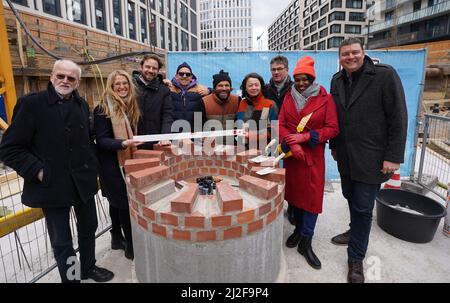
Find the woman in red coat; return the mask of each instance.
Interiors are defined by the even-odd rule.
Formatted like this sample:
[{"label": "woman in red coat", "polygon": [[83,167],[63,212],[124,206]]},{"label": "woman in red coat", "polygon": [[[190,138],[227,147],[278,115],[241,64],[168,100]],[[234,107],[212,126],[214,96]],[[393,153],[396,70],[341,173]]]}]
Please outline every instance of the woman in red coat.
[{"label": "woman in red coat", "polygon": [[326,89],[315,82],[314,59],[307,56],[299,60],[293,74],[295,83],[285,97],[279,116],[280,141],[284,145],[288,144],[293,156],[284,160],[286,171],[286,189],[285,198],[294,208],[296,227],[293,233],[286,241],[286,246],[291,247],[298,246],[297,251],[304,256],[309,265],[316,269],[321,269],[321,263],[312,250],[311,243],[318,215],[322,212],[325,177],[325,160],[324,155],[325,143],[338,135],[339,131],[336,108],[331,95],[327,93]]}]

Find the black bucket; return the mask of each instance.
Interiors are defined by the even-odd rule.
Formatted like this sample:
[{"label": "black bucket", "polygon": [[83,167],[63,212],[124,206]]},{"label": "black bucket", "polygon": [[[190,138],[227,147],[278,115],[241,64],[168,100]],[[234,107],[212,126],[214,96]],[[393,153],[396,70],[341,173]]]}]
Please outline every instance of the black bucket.
[{"label": "black bucket", "polygon": [[[386,232],[397,238],[414,243],[429,243],[433,238],[441,220],[446,214],[446,210],[444,206],[432,199],[422,195],[398,189],[381,189],[376,199],[377,203],[377,224]],[[391,207],[398,205],[409,208],[422,214],[413,214]]]}]

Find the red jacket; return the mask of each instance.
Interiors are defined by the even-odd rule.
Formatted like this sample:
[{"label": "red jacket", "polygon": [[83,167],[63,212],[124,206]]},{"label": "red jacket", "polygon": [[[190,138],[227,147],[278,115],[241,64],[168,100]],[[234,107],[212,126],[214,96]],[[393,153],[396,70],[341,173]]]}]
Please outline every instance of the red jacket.
[{"label": "red jacket", "polygon": [[330,94],[328,94],[325,88],[321,87],[318,96],[309,98],[305,106],[299,114],[290,90],[286,95],[281,109],[279,115],[279,131],[280,143],[288,134],[297,133],[297,127],[303,117],[313,113],[305,127],[303,132],[309,132],[314,131],[315,135],[311,136],[312,142],[302,143],[302,147],[306,155],[306,161],[298,160],[293,157],[285,158],[284,165],[286,169],[286,186],[285,198],[288,202],[296,207],[315,214],[321,213],[322,209],[325,179],[325,159],[324,155],[325,143],[338,135],[339,131],[336,107]]}]

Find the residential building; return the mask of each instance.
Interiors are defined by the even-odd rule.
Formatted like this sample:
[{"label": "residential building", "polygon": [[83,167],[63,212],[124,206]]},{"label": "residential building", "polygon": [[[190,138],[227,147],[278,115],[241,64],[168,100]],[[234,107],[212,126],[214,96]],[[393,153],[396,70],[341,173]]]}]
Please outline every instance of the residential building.
[{"label": "residential building", "polygon": [[203,51],[252,51],[252,15],[251,0],[200,0],[200,7],[199,11],[200,17],[200,27],[201,49]]},{"label": "residential building", "polygon": [[[376,0],[370,11],[370,26],[363,31],[366,36],[370,35],[369,46],[372,49],[421,43],[450,39],[450,0]],[[370,29],[370,34],[367,33]]]},{"label": "residential building", "polygon": [[301,37],[300,28],[300,2],[304,0],[293,0],[283,11],[268,28],[268,50],[300,50],[300,41]]}]

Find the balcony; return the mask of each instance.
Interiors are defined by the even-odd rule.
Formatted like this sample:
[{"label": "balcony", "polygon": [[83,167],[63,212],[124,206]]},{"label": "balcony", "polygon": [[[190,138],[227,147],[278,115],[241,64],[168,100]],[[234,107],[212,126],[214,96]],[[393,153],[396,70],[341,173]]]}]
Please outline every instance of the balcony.
[{"label": "balcony", "polygon": [[424,41],[436,39],[447,36],[450,32],[450,30],[445,28],[437,27],[429,31],[425,31],[413,32],[404,34],[400,34],[395,37],[395,36],[388,38],[374,40],[370,39],[370,45],[371,49],[374,49],[388,47],[401,45],[405,45],[415,43],[419,43]]},{"label": "balcony", "polygon": [[[396,19],[386,21],[371,25],[370,28],[370,33],[374,33],[385,30],[394,26],[394,25],[398,25],[405,24],[424,19],[444,13],[450,12],[450,1],[445,1],[447,2],[442,2],[430,7],[429,7],[413,12],[400,16]],[[367,29],[363,29],[363,34],[367,34]]]}]

